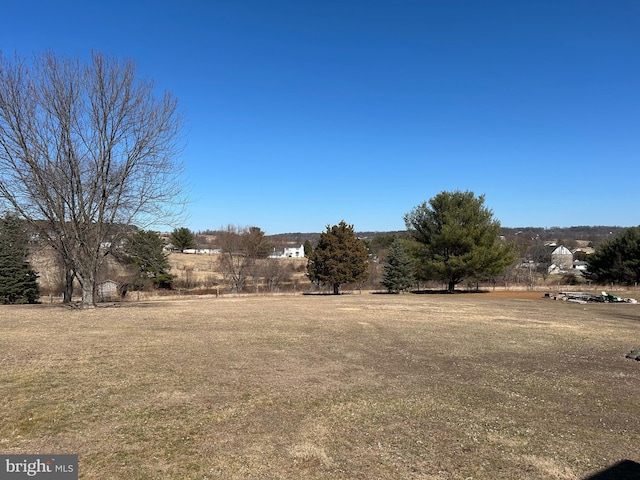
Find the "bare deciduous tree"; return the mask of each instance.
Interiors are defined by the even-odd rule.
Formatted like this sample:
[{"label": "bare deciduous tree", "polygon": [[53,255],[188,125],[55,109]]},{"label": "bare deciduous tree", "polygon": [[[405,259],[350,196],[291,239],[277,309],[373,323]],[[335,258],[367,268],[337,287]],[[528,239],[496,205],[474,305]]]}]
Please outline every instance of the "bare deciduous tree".
[{"label": "bare deciduous tree", "polygon": [[145,227],[155,223],[165,223],[174,213],[181,197],[180,168],[175,159],[179,149],[181,119],[175,98],[166,92],[160,97],[155,95],[153,82],[137,78],[135,64],[93,53],[88,63],[47,53],[34,56],[32,63],[17,56],[10,59],[0,53],[0,203],[18,213],[38,229],[40,236],[56,250],[62,259],[66,272],[73,272],[82,287],[82,306],[94,306],[98,271],[110,247],[117,244],[129,224]]},{"label": "bare deciduous tree", "polygon": [[292,265],[286,263],[284,259],[276,258],[267,258],[260,261],[260,262],[258,271],[269,291],[274,292],[279,291],[281,284],[291,281]]},{"label": "bare deciduous tree", "polygon": [[233,290],[237,293],[241,292],[244,287],[248,276],[255,275],[255,263],[257,259],[267,257],[270,247],[264,236],[264,232],[258,227],[241,228],[229,225],[225,230],[220,232],[218,236],[219,245],[222,251],[220,262],[224,277],[226,282],[232,286]]}]

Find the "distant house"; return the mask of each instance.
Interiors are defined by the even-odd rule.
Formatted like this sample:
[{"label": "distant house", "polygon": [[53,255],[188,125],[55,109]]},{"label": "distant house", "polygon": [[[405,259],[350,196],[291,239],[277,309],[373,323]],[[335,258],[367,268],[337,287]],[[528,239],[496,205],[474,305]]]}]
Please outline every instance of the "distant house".
[{"label": "distant house", "polygon": [[299,247],[285,247],[283,256],[285,257],[294,258],[304,258],[304,245],[300,245]]},{"label": "distant house", "polygon": [[181,253],[188,254],[218,254],[223,253],[221,249],[199,248],[194,248],[190,249],[184,249]]},{"label": "distant house", "polygon": [[268,258],[305,258],[304,249],[304,244],[299,246],[286,247],[282,250],[275,250]]}]

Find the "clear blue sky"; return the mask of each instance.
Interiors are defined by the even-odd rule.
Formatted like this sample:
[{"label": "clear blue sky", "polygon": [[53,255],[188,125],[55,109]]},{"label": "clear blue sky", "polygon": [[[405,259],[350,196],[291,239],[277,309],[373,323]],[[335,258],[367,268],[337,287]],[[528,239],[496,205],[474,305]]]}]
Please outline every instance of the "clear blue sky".
[{"label": "clear blue sky", "polygon": [[404,230],[403,214],[443,190],[469,190],[486,195],[486,204],[504,226],[640,225],[640,1],[543,0],[539,1],[491,0],[258,0],[53,1],[3,0],[0,4],[0,50],[28,55],[48,49],[64,55],[87,57],[92,49],[137,61],[141,76],[153,78],[160,88],[174,92],[186,117],[185,180],[191,185],[188,226],[196,231],[225,225],[258,226],[269,234],[318,231],[343,219],[359,230]]}]

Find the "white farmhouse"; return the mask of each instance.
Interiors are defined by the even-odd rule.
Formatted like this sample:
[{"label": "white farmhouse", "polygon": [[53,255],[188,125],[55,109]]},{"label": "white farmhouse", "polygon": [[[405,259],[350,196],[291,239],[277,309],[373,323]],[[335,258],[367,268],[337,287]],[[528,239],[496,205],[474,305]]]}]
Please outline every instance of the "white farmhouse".
[{"label": "white farmhouse", "polygon": [[300,245],[298,248],[298,246],[294,247],[286,247],[284,248],[283,257],[296,258],[303,258],[305,257],[304,252],[304,245]]},{"label": "white farmhouse", "polygon": [[304,251],[304,245],[292,247],[286,247],[282,250],[276,250],[274,249],[273,253],[268,258],[305,258]]}]

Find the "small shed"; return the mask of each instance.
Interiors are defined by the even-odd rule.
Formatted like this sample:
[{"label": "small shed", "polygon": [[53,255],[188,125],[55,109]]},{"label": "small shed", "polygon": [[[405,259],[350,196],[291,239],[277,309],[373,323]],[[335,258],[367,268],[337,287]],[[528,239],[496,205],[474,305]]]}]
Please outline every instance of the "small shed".
[{"label": "small shed", "polygon": [[109,279],[99,283],[97,286],[97,294],[99,301],[110,301],[116,299],[118,296],[120,285],[118,282]]}]

